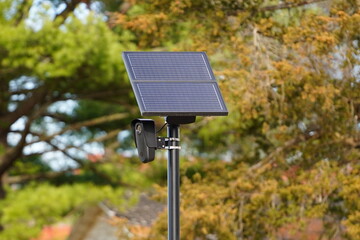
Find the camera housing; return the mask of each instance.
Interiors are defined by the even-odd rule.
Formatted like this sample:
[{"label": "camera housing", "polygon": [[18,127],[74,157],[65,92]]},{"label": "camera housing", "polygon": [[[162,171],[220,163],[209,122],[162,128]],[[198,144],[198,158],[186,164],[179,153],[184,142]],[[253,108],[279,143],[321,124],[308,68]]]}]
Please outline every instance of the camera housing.
[{"label": "camera housing", "polygon": [[131,122],[131,124],[134,138],[140,160],[144,163],[147,163],[153,161],[155,157],[155,151],[157,147],[156,135],[155,124],[153,120],[151,119],[136,119]]}]

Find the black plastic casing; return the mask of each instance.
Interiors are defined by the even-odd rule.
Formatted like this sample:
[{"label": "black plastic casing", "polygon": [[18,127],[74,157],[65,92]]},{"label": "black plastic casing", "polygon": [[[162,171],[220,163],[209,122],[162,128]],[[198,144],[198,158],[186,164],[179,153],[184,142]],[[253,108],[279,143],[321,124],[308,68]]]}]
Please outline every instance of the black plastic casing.
[{"label": "black plastic casing", "polygon": [[153,161],[155,157],[155,151],[157,146],[156,137],[155,124],[153,120],[149,119],[134,119],[131,124],[134,138],[140,160],[144,163],[147,163]]}]

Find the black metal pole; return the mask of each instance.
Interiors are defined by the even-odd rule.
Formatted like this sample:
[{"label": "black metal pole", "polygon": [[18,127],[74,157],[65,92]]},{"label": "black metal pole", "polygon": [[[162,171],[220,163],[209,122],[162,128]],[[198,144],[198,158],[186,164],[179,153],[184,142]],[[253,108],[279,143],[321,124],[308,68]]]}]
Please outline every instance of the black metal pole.
[{"label": "black metal pole", "polygon": [[[180,240],[180,229],[179,225],[180,219],[179,206],[180,208],[179,201],[180,184],[179,169],[179,148],[168,149],[168,164],[167,173],[168,195],[168,240]],[[171,140],[175,138],[179,140],[180,130],[179,125],[172,124],[168,124],[167,131],[170,142],[170,146],[178,146],[179,141]]]}]

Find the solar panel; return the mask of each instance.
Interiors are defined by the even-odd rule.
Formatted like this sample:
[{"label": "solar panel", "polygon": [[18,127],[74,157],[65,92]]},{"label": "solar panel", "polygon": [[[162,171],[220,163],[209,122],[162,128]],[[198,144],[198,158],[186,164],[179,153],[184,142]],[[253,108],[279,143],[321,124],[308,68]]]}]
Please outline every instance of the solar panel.
[{"label": "solar panel", "polygon": [[216,80],[209,63],[207,56],[204,52],[123,52],[123,58],[142,116],[204,116],[227,115],[228,113]]}]

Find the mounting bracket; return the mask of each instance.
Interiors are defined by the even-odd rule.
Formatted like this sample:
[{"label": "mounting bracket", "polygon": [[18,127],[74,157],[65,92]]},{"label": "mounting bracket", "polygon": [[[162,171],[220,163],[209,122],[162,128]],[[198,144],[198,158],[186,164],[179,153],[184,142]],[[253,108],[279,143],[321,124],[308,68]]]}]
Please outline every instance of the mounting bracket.
[{"label": "mounting bracket", "polygon": [[180,151],[181,147],[182,146],[175,145],[172,143],[178,144],[180,141],[180,139],[178,138],[160,137],[157,137],[157,149],[167,149],[165,150],[179,149]]}]

